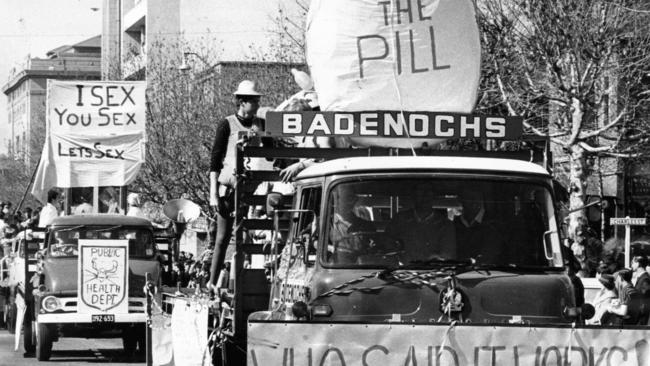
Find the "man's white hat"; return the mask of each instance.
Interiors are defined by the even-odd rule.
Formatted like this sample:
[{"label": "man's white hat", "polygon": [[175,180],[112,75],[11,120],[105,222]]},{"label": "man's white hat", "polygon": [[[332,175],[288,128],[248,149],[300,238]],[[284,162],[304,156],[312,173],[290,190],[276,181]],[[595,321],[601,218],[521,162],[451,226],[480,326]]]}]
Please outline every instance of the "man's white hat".
[{"label": "man's white hat", "polygon": [[255,96],[262,96],[263,94],[257,91],[255,82],[248,80],[243,80],[238,86],[237,90],[233,93],[234,95]]}]

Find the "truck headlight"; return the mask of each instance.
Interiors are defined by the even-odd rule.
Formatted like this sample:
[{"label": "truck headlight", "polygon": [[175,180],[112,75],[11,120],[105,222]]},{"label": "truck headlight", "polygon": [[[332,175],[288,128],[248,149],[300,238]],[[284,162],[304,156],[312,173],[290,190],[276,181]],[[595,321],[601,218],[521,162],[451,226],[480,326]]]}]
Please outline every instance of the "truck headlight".
[{"label": "truck headlight", "polygon": [[59,299],[53,296],[48,296],[43,299],[42,303],[42,307],[45,311],[49,312],[52,312],[61,309],[62,305]]}]

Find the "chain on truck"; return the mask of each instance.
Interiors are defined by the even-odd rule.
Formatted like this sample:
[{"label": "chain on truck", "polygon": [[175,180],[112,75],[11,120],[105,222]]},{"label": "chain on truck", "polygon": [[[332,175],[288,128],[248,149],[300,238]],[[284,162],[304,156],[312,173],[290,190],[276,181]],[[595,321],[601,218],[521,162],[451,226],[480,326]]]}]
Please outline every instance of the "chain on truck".
[{"label": "chain on truck", "polygon": [[[380,148],[296,148],[261,146],[257,137],[244,137],[238,147],[235,225],[235,253],[232,261],[231,280],[221,291],[219,309],[213,313],[213,364],[243,365],[282,364],[414,364],[427,362],[431,365],[500,364],[548,364],[608,359],[612,365],[634,357],[649,333],[641,328],[596,330],[583,324],[593,313],[592,305],[576,306],[576,288],[567,271],[560,234],[553,180],[543,165],[546,157],[538,151],[500,152],[461,152]],[[267,195],[259,193],[260,183],[279,181],[278,171],[254,170],[252,159],[286,159],[308,158],[323,161],[302,171],[295,180],[293,194],[280,193],[269,187]],[[260,231],[266,232],[266,244],[254,243]],[[266,129],[283,116],[273,114]],[[264,214],[250,215],[262,206]]]}]

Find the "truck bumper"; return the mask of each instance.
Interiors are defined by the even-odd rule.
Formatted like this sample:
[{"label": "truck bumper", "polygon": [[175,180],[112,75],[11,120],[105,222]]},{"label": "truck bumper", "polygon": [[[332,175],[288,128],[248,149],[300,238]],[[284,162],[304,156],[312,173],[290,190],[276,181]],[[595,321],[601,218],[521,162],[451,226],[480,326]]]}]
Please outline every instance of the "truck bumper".
[{"label": "truck bumper", "polygon": [[[37,322],[46,324],[51,323],[61,324],[62,323],[92,323],[91,317],[96,314],[63,313],[52,313],[50,314],[38,314]],[[142,313],[130,313],[126,314],[114,314],[115,318],[115,323],[142,323],[146,322],[146,314]]]}]

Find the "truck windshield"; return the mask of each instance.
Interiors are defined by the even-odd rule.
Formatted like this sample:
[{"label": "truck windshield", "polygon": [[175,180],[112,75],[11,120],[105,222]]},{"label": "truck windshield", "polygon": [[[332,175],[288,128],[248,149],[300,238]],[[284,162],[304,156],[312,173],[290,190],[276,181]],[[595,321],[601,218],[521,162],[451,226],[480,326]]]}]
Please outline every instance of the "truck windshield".
[{"label": "truck windshield", "polygon": [[130,257],[150,257],[154,255],[154,245],[152,231],[146,228],[138,227],[108,226],[73,226],[71,227],[57,227],[49,234],[48,245],[49,254],[53,257],[74,257],[78,255],[78,250],[79,240],[128,240]]},{"label": "truck windshield", "polygon": [[563,267],[559,239],[551,194],[546,187],[526,181],[498,178],[474,178],[434,177],[413,179],[377,178],[338,184],[329,192],[326,223],[326,246],[321,248],[325,266],[350,268],[355,267],[387,268],[412,267],[437,263],[472,262],[482,266],[533,267]]}]

